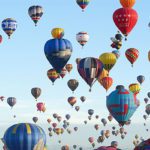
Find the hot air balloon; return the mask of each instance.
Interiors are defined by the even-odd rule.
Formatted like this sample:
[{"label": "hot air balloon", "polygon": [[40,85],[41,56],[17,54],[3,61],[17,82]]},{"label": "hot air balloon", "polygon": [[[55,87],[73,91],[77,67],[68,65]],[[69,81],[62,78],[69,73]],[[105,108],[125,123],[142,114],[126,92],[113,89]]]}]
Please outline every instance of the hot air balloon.
[{"label": "hot air balloon", "polygon": [[101,81],[102,86],[106,89],[107,92],[108,90],[112,85],[113,83],[113,79],[110,77],[104,77]]},{"label": "hot air balloon", "polygon": [[91,117],[94,113],[94,110],[93,109],[89,109],[88,112],[88,113]]},{"label": "hot air balloon", "polygon": [[56,71],[58,73],[60,73],[62,69],[63,69],[70,58],[71,57],[72,49],[72,45],[70,41],[66,39],[50,39],[52,40],[48,40],[45,45],[44,49],[45,55],[49,62],[53,67]]},{"label": "hot air balloon", "polygon": [[148,59],[150,62],[150,50],[148,53]]},{"label": "hot air balloon", "polygon": [[62,146],[61,149],[62,150],[69,150],[70,149],[68,145],[64,145],[66,146]]},{"label": "hot air balloon", "polygon": [[100,127],[98,124],[95,124],[94,127],[97,131]]},{"label": "hot air balloon", "polygon": [[41,95],[41,91],[42,91],[40,88],[36,87],[31,89],[31,93],[36,100],[37,100],[37,98]]},{"label": "hot air balloon", "polygon": [[78,100],[74,97],[70,97],[68,98],[68,102],[71,106],[75,106],[74,105],[77,101]]},{"label": "hot air balloon", "polygon": [[3,37],[2,39],[2,35],[0,35],[0,43],[2,43]]},{"label": "hot air balloon", "polygon": [[90,87],[90,92],[93,85],[100,75],[103,69],[103,65],[102,62],[95,58],[89,57],[81,59],[77,66],[78,71],[80,75]]},{"label": "hot air balloon", "polygon": [[108,116],[108,120],[111,122],[113,118],[111,114]]},{"label": "hot air balloon", "polygon": [[78,129],[78,127],[74,127],[74,131],[77,131]]},{"label": "hot air balloon", "polygon": [[94,143],[94,137],[89,137],[88,140],[91,144]]},{"label": "hot air balloon", "polygon": [[144,98],[145,103],[147,104],[149,100],[148,98]]},{"label": "hot air balloon", "polygon": [[104,69],[108,71],[109,72],[115,64],[117,60],[116,56],[114,55],[116,54],[110,53],[104,53],[100,55],[99,60],[103,63],[104,67]]},{"label": "hot air balloon", "polygon": [[16,20],[15,20],[11,18],[7,18],[6,20],[5,18],[2,22],[2,28],[6,34],[7,34],[9,39],[10,39],[10,37],[17,28],[17,24]]},{"label": "hot air balloon", "polygon": [[136,24],[138,19],[138,15],[136,11],[134,9],[128,8],[120,8],[116,10],[113,15],[113,19],[115,24],[122,33],[123,34],[127,37],[128,35],[134,27]]},{"label": "hot air balloon", "polygon": [[107,123],[107,120],[104,118],[102,118],[101,121],[102,122],[105,127]]},{"label": "hot air balloon", "polygon": [[29,15],[35,24],[35,26],[37,26],[37,22],[40,20],[43,14],[43,8],[40,6],[31,6],[30,8],[29,6],[28,13]]},{"label": "hot air balloon", "polygon": [[45,147],[46,149],[46,135],[43,129],[40,127],[34,124],[24,123],[21,123],[13,125],[7,129],[4,135],[2,140],[7,148],[7,149],[12,150],[38,150],[36,149],[44,150]]},{"label": "hot air balloon", "polygon": [[102,143],[105,139],[105,137],[103,136],[99,136],[97,140],[99,142],[97,143]]},{"label": "hot air balloon", "polygon": [[57,123],[52,123],[53,128],[56,128],[57,127]]},{"label": "hot air balloon", "polygon": [[138,77],[137,75],[137,81],[141,84],[145,81],[145,77],[143,75],[139,75]]},{"label": "hot air balloon", "polygon": [[38,117],[33,117],[32,119],[34,122],[35,124],[38,120]]},{"label": "hot air balloon", "polygon": [[85,102],[86,98],[85,96],[81,96],[80,99],[82,102]]},{"label": "hot air balloon", "polygon": [[64,78],[67,73],[67,71],[64,67],[59,74],[61,77],[62,78]]},{"label": "hot air balloon", "polygon": [[147,104],[146,107],[145,112],[148,114],[146,115],[150,115],[150,104]]},{"label": "hot air balloon", "polygon": [[50,124],[52,120],[49,118],[48,117],[47,122]]},{"label": "hot air balloon", "polygon": [[54,85],[55,80],[59,78],[59,74],[57,73],[55,69],[51,69],[47,71],[47,75],[48,77],[52,82]]},{"label": "hot air balloon", "polygon": [[51,33],[53,37],[54,38],[59,39],[63,38],[64,34],[64,29],[62,28],[56,28],[52,29]]},{"label": "hot air balloon", "polygon": [[43,112],[41,111],[45,110],[45,104],[41,102],[37,103],[36,107],[37,105],[37,111]]},{"label": "hot air balloon", "polygon": [[68,87],[74,92],[78,86],[79,84],[79,82],[75,79],[70,79],[67,83]]},{"label": "hot air balloon", "polygon": [[102,84],[102,80],[104,77],[108,77],[109,76],[109,72],[103,68],[103,70],[100,75],[98,79],[98,81],[101,85]]},{"label": "hot air balloon", "polygon": [[106,105],[107,103],[107,107],[110,113],[113,117],[114,118],[115,118],[118,123],[123,126],[132,116],[137,108],[137,102],[136,102],[137,100],[133,93],[125,89],[124,86],[120,85],[116,87],[116,90],[111,93],[110,94],[107,98]]},{"label": "hot air balloon", "polygon": [[7,100],[8,105],[12,108],[16,103],[17,102],[15,97],[9,97]]},{"label": "hot air balloon", "polygon": [[79,106],[75,106],[75,110],[78,111],[80,110],[80,107]]},{"label": "hot air balloon", "polygon": [[66,70],[70,73],[73,68],[73,65],[71,64],[66,64],[65,69],[66,67]]},{"label": "hot air balloon", "polygon": [[138,59],[139,53],[139,51],[138,50],[134,48],[129,48],[131,49],[127,49],[125,53],[126,57],[130,62],[133,68],[133,66],[134,62]]},{"label": "hot air balloon", "polygon": [[145,141],[142,141],[138,146],[133,149],[135,150],[143,150],[141,149],[145,150],[149,150],[150,148],[150,139],[149,139]]},{"label": "hot air balloon", "polygon": [[141,89],[139,84],[138,83],[134,83],[129,85],[129,90],[136,95],[140,92],[140,88]]},{"label": "hot air balloon", "polygon": [[113,55],[114,53],[117,59],[120,57],[120,52],[117,50],[112,51]]},{"label": "hot air balloon", "polygon": [[67,120],[68,120],[72,117],[68,114],[65,116]]},{"label": "hot air balloon", "polygon": [[84,10],[87,6],[89,4],[90,0],[76,0],[76,1],[80,8],[82,8],[82,11],[84,11]]},{"label": "hot air balloon", "polygon": [[82,58],[76,58],[76,64],[80,64],[79,63],[81,59]]},{"label": "hot air balloon", "polygon": [[0,96],[0,100],[3,101],[4,101],[5,97],[4,96]]},{"label": "hot air balloon", "polygon": [[136,1],[137,0],[120,0],[120,5],[121,3],[122,7],[127,8],[132,8],[134,5]]},{"label": "hot air balloon", "polygon": [[76,36],[76,40],[79,42],[82,47],[88,42],[89,38],[89,36],[87,32],[79,32]]}]

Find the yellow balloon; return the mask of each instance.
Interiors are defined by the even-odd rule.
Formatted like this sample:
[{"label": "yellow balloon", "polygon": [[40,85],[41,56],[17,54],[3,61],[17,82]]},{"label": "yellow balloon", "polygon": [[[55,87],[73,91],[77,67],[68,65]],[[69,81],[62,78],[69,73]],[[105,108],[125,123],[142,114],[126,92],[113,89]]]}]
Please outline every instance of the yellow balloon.
[{"label": "yellow balloon", "polygon": [[134,83],[129,85],[129,90],[135,94],[138,94],[140,92],[140,88],[141,89],[139,84],[138,83]]},{"label": "yellow balloon", "polygon": [[104,67],[104,69],[108,71],[109,72],[115,64],[117,60],[116,56],[114,55],[116,54],[110,53],[102,53],[104,54],[100,55],[99,60],[103,63]]},{"label": "yellow balloon", "polygon": [[98,81],[101,85],[102,84],[102,80],[104,77],[108,77],[109,76],[109,72],[106,70],[104,68],[98,79]]},{"label": "yellow balloon", "polygon": [[54,38],[59,39],[63,37],[64,35],[64,29],[62,28],[56,28],[52,29],[51,33],[53,37]]},{"label": "yellow balloon", "polygon": [[136,1],[137,0],[120,0],[121,5],[125,8],[132,8],[134,5]]}]

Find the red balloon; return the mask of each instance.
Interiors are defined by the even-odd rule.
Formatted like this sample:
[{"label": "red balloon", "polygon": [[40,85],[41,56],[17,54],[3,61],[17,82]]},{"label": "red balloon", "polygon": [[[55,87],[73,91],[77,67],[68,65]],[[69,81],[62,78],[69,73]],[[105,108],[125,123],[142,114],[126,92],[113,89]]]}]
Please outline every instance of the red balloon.
[{"label": "red balloon", "polygon": [[130,8],[122,8],[118,9],[114,12],[113,17],[114,22],[118,28],[122,33],[123,34],[126,36],[128,36],[128,35],[134,27],[136,24],[138,19],[138,15],[136,11],[134,9]]},{"label": "red balloon", "polygon": [[127,58],[130,62],[132,65],[133,67],[133,64],[137,59],[139,55],[139,51],[138,50],[134,48],[131,48],[126,50],[125,54]]},{"label": "red balloon", "polygon": [[0,44],[2,41],[2,36],[0,34]]},{"label": "red balloon", "polygon": [[39,112],[43,111],[44,108],[45,110],[45,104],[41,102],[39,103],[37,103],[37,111],[41,111]]}]

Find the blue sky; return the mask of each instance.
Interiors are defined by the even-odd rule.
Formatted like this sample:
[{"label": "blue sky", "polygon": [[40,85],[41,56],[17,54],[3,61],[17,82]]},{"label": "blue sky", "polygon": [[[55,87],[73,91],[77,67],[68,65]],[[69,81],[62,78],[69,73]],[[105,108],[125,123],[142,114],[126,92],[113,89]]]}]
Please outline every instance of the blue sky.
[{"label": "blue sky", "polygon": [[[132,125],[126,129],[128,133],[124,143],[119,137],[118,139],[120,147],[127,147],[126,143],[130,142],[130,149],[132,146],[132,140],[135,134],[139,132],[137,125],[141,130],[139,135],[148,139],[148,135],[145,131],[145,128],[141,125],[144,121],[142,117],[144,112],[145,105],[143,99],[147,96],[147,92],[150,91],[149,84],[150,81],[149,76],[150,72],[149,67],[149,63],[147,58],[147,54],[149,50],[149,41],[150,31],[148,27],[148,24],[150,20],[149,11],[149,2],[145,0],[137,0],[135,7],[139,15],[139,19],[136,26],[129,36],[127,42],[123,42],[123,46],[120,51],[121,55],[116,64],[110,73],[110,75],[114,80],[114,84],[106,94],[105,90],[97,83],[94,85],[91,93],[88,92],[89,88],[86,83],[82,80],[77,71],[76,66],[75,59],[79,57],[81,58],[90,56],[97,57],[104,52],[112,52],[110,37],[114,36],[117,30],[117,29],[112,20],[112,14],[116,9],[121,7],[120,3],[116,0],[112,1],[108,0],[103,1],[99,0],[92,0],[84,13],[83,13],[74,0],[56,0],[52,1],[44,0],[1,0],[0,11],[1,11],[0,20],[10,17],[17,19],[18,27],[9,41],[4,32],[0,28],[0,33],[3,37],[3,42],[0,46],[1,57],[0,60],[0,67],[1,71],[0,76],[0,87],[1,95],[8,97],[13,96],[17,98],[17,104],[12,111],[4,101],[4,103],[0,102],[1,117],[0,120],[0,127],[4,130],[0,132],[0,137],[2,137],[6,129],[12,124],[20,122],[32,122],[32,116],[39,116],[39,123],[45,130],[47,133],[47,126],[46,121],[47,117],[52,117],[52,113],[56,112],[63,116],[69,112],[72,116],[71,123],[75,126],[74,124],[79,124],[80,128],[79,132],[68,136],[67,134],[61,137],[64,144],[73,144],[75,138],[77,143],[81,144],[84,143],[84,146],[90,146],[87,140],[89,136],[95,135],[94,136],[98,137],[100,131],[95,133],[94,129],[92,129],[94,123],[100,123],[102,128],[100,130],[103,128],[101,123],[94,120],[87,126],[82,125],[82,123],[87,117],[87,110],[90,108],[94,109],[96,114],[100,114],[100,118],[107,117],[108,113],[106,106],[106,95],[115,89],[116,85],[121,84],[125,85],[127,89],[130,83],[136,82],[136,77],[141,74],[145,76],[146,80],[142,87],[141,93],[137,96],[141,103],[141,105],[132,118]],[[68,62],[73,64],[74,69],[71,73],[66,75],[64,79],[60,79],[56,81],[54,87],[48,79],[46,73],[51,67],[44,54],[44,45],[47,40],[51,39],[51,30],[55,27],[60,27],[64,28],[65,32],[64,38],[70,40],[73,46],[72,58]],[[72,78],[78,79],[80,83],[78,88],[74,94],[78,99],[83,95],[87,97],[87,101],[83,104],[78,100],[78,105],[80,105],[81,109],[78,113],[69,106],[66,99],[73,94],[72,93],[67,86],[67,81]],[[42,101],[46,103],[47,110],[45,114],[41,114],[36,111],[36,103],[29,90],[34,86],[41,87],[42,91],[39,101]],[[44,13],[36,28],[28,15],[28,8],[33,5],[41,5],[44,9]],[[133,69],[125,57],[125,49],[132,47],[139,49],[140,55]],[[76,40],[76,34],[80,31],[84,31],[88,32],[90,36],[90,39],[83,50]],[[54,136],[53,138],[47,140],[49,146],[57,144],[58,137]],[[109,138],[104,144],[108,146],[113,138]],[[114,121],[107,127],[110,128],[116,122]],[[11,115],[16,114],[17,118],[15,120]],[[82,135],[85,135],[82,139]]]}]

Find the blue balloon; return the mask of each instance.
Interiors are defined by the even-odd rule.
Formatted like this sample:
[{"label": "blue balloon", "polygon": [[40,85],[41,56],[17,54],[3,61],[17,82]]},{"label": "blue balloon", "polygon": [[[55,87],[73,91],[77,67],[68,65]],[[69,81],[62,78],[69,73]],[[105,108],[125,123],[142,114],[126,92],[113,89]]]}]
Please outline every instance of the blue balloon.
[{"label": "blue balloon", "polygon": [[63,68],[64,68],[71,56],[72,52],[72,45],[70,41],[65,39],[50,39],[52,40],[48,40],[45,45],[44,50],[46,56],[49,62],[53,67],[56,71],[58,73],[60,73]]},{"label": "blue balloon", "polygon": [[137,105],[138,102],[134,94],[131,92],[125,89],[124,86],[117,86],[115,91],[114,91],[108,96],[107,97],[107,102],[106,100],[107,107],[111,115],[115,118],[117,122],[123,126],[127,121],[131,118],[138,106]]},{"label": "blue balloon", "polygon": [[17,27],[17,23],[16,20],[15,20],[11,18],[8,18],[2,21],[2,28],[4,31],[8,36],[10,39],[10,37],[14,31],[15,31]]},{"label": "blue balloon", "polygon": [[[36,146],[40,146],[40,144],[45,146],[46,144],[46,135],[43,129],[40,127],[34,124],[24,123],[19,123],[21,124],[16,124],[12,126],[7,129],[2,140],[7,148],[7,149],[12,150],[33,150]],[[45,148],[41,149],[42,150]]]}]

